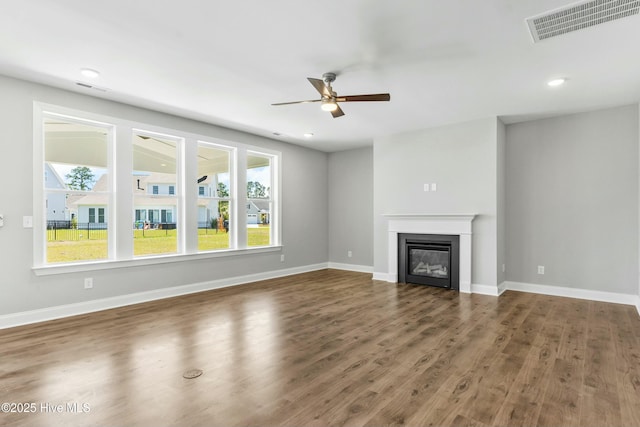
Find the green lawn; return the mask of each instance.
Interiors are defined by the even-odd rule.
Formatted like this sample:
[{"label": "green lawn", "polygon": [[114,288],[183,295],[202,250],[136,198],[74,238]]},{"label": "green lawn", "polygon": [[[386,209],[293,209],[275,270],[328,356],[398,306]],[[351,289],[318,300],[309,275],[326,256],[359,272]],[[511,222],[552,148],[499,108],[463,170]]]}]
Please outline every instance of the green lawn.
[{"label": "green lawn", "polygon": [[[52,233],[47,244],[47,263],[99,260],[107,258],[107,244],[106,233],[94,233],[87,239],[86,234],[79,238],[76,230],[56,230],[55,241]],[[176,230],[133,230],[134,242],[134,256],[175,253],[177,249],[177,243]],[[229,247],[229,233],[198,229],[198,251],[206,251],[220,249],[225,249]],[[270,245],[270,226],[261,226],[257,228],[247,228],[249,247]]]}]

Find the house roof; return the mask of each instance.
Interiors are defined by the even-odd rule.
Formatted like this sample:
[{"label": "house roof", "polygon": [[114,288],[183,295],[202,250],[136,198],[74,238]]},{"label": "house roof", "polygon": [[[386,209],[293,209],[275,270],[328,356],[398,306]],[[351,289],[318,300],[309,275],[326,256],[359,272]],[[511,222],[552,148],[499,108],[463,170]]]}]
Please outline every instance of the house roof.
[{"label": "house roof", "polygon": [[[395,2],[383,0],[357,0],[317,4],[292,0],[225,2],[156,2],[150,10],[147,3],[113,0],[97,14],[93,2],[36,0],[10,3],[0,15],[0,39],[12,41],[0,46],[0,73],[235,129],[328,152],[369,145],[376,137],[497,115],[507,122],[637,103],[640,98],[640,63],[637,59],[640,36],[640,15],[636,14],[534,43],[525,19],[575,3],[569,0],[504,1],[434,0]],[[320,99],[306,77],[319,78],[328,71],[339,75],[332,86],[339,95],[390,92],[391,102],[343,102],[344,117],[334,119],[314,103],[273,107],[270,103]],[[91,82],[78,73],[84,65],[103,73]],[[545,83],[556,76],[569,79],[563,88],[549,88]],[[98,91],[73,84],[77,80],[105,90]],[[65,47],[64,59],[60,57],[60,45]],[[305,139],[306,131],[316,135]],[[140,54],[152,50],[154,55]]]},{"label": "house roof", "polygon": [[262,212],[268,213],[269,212],[270,204],[268,201],[256,200],[252,200],[251,203],[254,204],[259,211]]}]

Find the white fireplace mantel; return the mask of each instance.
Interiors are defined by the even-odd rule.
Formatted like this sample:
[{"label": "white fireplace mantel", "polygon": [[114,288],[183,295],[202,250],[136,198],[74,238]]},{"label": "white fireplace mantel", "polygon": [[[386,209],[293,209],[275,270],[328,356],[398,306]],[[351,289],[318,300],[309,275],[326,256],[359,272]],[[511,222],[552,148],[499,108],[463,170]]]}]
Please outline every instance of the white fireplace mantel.
[{"label": "white fireplace mantel", "polygon": [[398,234],[402,233],[423,234],[435,234],[456,235],[460,236],[460,255],[459,266],[460,292],[470,293],[471,289],[472,231],[472,222],[477,215],[473,214],[383,214],[387,221],[388,229],[388,281],[394,283],[398,282]]}]

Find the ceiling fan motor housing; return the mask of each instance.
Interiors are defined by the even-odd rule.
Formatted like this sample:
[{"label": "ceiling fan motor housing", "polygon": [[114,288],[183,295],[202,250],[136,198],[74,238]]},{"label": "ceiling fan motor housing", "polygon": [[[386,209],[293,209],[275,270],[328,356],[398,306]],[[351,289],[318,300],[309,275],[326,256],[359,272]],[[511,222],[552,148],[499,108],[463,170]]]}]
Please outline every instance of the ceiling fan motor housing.
[{"label": "ceiling fan motor housing", "polygon": [[336,74],[334,73],[329,72],[323,74],[323,80],[326,81],[324,82],[329,84],[336,80]]}]

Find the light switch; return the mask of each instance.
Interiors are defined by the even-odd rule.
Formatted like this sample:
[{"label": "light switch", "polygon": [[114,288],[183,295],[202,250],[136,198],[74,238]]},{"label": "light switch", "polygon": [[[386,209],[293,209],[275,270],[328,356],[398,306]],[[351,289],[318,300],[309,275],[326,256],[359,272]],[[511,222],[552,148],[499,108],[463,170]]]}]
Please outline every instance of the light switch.
[{"label": "light switch", "polygon": [[4,225],[4,215],[2,214],[0,214],[0,227],[3,227]]},{"label": "light switch", "polygon": [[432,183],[431,186],[431,191],[433,192],[437,191],[437,187],[436,183]]},{"label": "light switch", "polygon": [[430,184],[426,183],[425,182],[423,189],[424,187],[424,191],[426,192],[429,192],[430,190]]},{"label": "light switch", "polygon": [[23,216],[23,227],[26,228],[33,228],[33,217],[31,216]]}]

